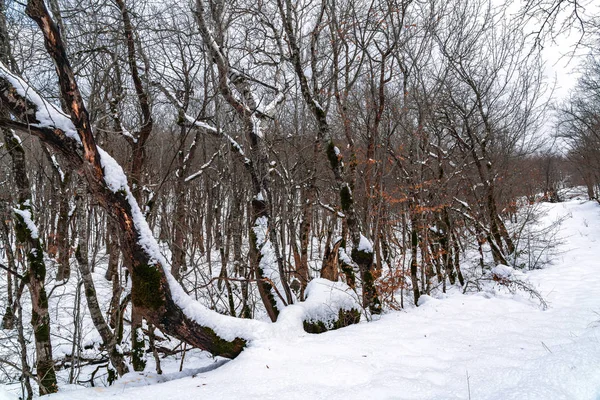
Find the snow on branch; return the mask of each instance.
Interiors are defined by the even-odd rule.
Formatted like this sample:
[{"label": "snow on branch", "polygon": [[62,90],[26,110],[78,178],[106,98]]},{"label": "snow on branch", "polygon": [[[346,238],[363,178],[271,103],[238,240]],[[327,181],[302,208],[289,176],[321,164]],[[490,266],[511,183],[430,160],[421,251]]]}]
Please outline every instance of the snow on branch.
[{"label": "snow on branch", "polygon": [[[245,164],[251,164],[250,159],[246,155],[241,145],[233,137],[211,125],[191,116],[184,112],[184,107],[182,103],[178,101],[175,95],[159,82],[153,82],[153,85],[157,87],[178,110],[182,114],[185,121],[193,127],[202,130],[215,136],[221,136],[227,140],[235,151],[243,158]],[[189,177],[185,179],[193,180],[194,178]]]},{"label": "snow on branch", "polygon": [[0,61],[0,91],[5,91],[9,93],[13,91],[23,99],[23,104],[17,105],[22,116],[26,118],[31,127],[57,129],[69,138],[81,143],[79,136],[76,129],[69,116],[62,112],[58,107],[42,98],[38,93],[21,78],[10,72],[8,68]]},{"label": "snow on branch", "polygon": [[241,145],[232,137],[228,134],[214,127],[188,115],[184,114],[185,119],[194,127],[205,131],[212,134],[214,136],[221,136],[227,140],[230,144],[233,149],[243,158],[245,164],[250,164],[251,162],[249,158],[246,155]]},{"label": "snow on branch", "polygon": [[55,154],[52,154],[50,158],[52,162],[53,166],[58,173],[60,177],[61,182],[64,182],[65,180],[65,174],[57,160]]},{"label": "snow on branch", "polygon": [[459,199],[455,197],[454,196],[454,200],[460,204],[460,205],[466,209],[471,210],[471,209],[468,203]]},{"label": "snow on branch", "polygon": [[284,102],[285,98],[285,94],[287,87],[287,81],[284,87],[279,86],[278,88],[275,88],[268,86],[272,89],[276,90],[276,94],[273,100],[269,103],[262,109],[258,108],[257,112],[261,117],[274,118],[275,113],[278,107]]},{"label": "snow on branch", "polygon": [[[137,202],[133,196],[129,187],[127,178],[120,164],[104,150],[97,147],[103,178],[106,188],[117,195],[125,198],[129,206],[133,227],[137,233],[136,242],[148,258],[148,263],[162,269],[171,293],[174,302],[190,320],[211,329],[222,339],[232,341],[238,338],[249,340],[256,337],[256,332],[264,331],[264,323],[225,316],[208,309],[187,295],[183,289],[171,274],[166,260],[162,254],[159,246]],[[71,140],[81,143],[74,125],[67,115],[38,95],[26,82],[9,72],[6,67],[0,64],[0,89],[3,99],[8,92],[13,93],[10,104],[11,110],[24,119],[28,119],[30,125],[48,131],[57,136],[66,136]],[[13,210],[23,219],[34,237],[38,231],[32,223],[28,210]],[[74,167],[80,167],[83,162],[82,158],[70,157],[71,161],[76,160],[80,163]],[[82,151],[78,148],[69,150]],[[60,143],[65,146],[65,141]]]},{"label": "snow on branch", "polygon": [[208,167],[209,167],[219,154],[220,150],[216,152],[215,152],[209,160],[199,168],[199,170],[193,174],[185,178],[185,182],[189,182],[201,176]]},{"label": "snow on branch", "polygon": [[35,223],[33,222],[31,212],[29,209],[24,209],[22,210],[17,208],[13,208],[13,210],[16,214],[20,216],[30,232],[30,236],[34,239],[38,239],[39,237],[38,229]]},{"label": "snow on branch", "polygon": [[218,133],[218,129],[202,121],[197,118],[192,117],[187,114],[183,114],[186,121],[190,123],[193,127],[201,129],[206,131],[210,133]]},{"label": "snow on branch", "polygon": [[345,214],[340,211],[335,210],[335,208],[328,204],[323,203],[319,198],[318,202],[321,207],[329,211],[334,214],[335,214],[340,218],[344,218],[346,217]]}]

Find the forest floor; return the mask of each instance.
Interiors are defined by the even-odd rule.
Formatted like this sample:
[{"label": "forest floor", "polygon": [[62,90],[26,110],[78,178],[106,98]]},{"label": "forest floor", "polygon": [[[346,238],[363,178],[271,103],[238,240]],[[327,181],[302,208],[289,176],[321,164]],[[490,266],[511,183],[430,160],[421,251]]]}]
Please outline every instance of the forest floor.
[{"label": "forest floor", "polygon": [[[542,205],[546,213],[543,219],[547,224],[565,216],[560,229],[561,243],[553,263],[543,269],[527,272],[524,277],[545,299],[549,308],[543,310],[538,301],[521,292],[512,293],[493,283],[477,294],[462,294],[459,290],[424,298],[420,307],[387,313],[377,320],[318,335],[307,334],[300,330],[284,329],[280,336],[254,342],[234,361],[216,360],[194,353],[186,361],[183,372],[178,372],[179,361],[166,362],[163,366],[165,372],[161,377],[152,372],[130,373],[110,388],[84,388],[74,385],[62,387],[60,392],[47,400],[70,399],[292,399],[560,399],[600,399],[600,207],[597,203],[572,200],[564,203]],[[0,388],[0,399],[13,399],[12,395]]]}]

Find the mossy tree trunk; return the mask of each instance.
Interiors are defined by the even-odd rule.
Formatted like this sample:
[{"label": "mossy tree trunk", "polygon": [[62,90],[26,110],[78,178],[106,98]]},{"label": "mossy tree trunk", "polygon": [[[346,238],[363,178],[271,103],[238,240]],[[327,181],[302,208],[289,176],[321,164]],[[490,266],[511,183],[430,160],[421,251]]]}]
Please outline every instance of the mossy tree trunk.
[{"label": "mossy tree trunk", "polygon": [[[0,0],[0,61],[8,65],[9,63],[9,57],[11,50],[6,21],[6,7],[5,0]],[[11,218],[11,213],[7,211],[5,204],[0,204],[1,229],[2,241],[4,245],[7,257],[8,266],[11,271],[16,271],[13,253],[9,240],[10,233],[7,221]],[[8,293],[6,310],[2,319],[2,329],[12,329],[14,325],[13,292],[12,284],[13,274],[8,272],[7,277],[8,285],[7,289]],[[6,192],[0,199],[0,203],[8,202],[9,198]],[[5,118],[9,117],[9,113],[0,109],[0,117]],[[3,130],[3,134],[9,134],[9,132]]]},{"label": "mossy tree trunk", "polygon": [[36,365],[37,379],[40,395],[44,395],[57,392],[58,389],[52,353],[52,346],[50,332],[50,319],[48,309],[48,300],[44,284],[46,276],[46,266],[43,257],[44,253],[34,220],[31,202],[31,192],[28,177],[26,171],[25,153],[20,140],[11,129],[3,129],[5,143],[12,160],[13,178],[17,188],[17,204],[14,210],[15,214],[15,228],[17,245],[23,248],[27,261],[27,269],[24,276],[31,297],[32,311],[31,323],[34,331],[36,354]]},{"label": "mossy tree trunk", "polygon": [[[5,127],[2,130],[6,147],[11,158],[13,175],[17,190],[17,204],[15,210],[15,226],[17,245],[22,247],[25,253],[27,261],[27,270],[24,275],[24,281],[29,289],[32,306],[32,317],[31,322],[34,332],[36,352],[36,368],[40,395],[55,393],[58,389],[52,353],[52,347],[50,333],[50,321],[48,309],[48,300],[44,285],[46,274],[46,268],[43,257],[43,250],[35,225],[31,203],[31,191],[28,177],[26,171],[25,152],[20,140],[11,128]],[[0,62],[9,64],[11,51],[6,21],[4,0],[0,0]],[[0,119],[10,118],[6,110],[0,109]],[[23,326],[19,320],[19,327]],[[31,393],[29,386],[27,391]],[[10,309],[6,311],[15,312]]]}]

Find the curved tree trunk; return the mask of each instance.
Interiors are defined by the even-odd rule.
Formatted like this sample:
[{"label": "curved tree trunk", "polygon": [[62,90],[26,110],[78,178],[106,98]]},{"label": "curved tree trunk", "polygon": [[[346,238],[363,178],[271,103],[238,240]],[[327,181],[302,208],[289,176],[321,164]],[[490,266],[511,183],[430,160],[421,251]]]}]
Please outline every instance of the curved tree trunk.
[{"label": "curved tree trunk", "polygon": [[[137,203],[128,189],[124,172],[108,154],[100,152],[96,145],[91,129],[86,109],[79,91],[56,25],[52,21],[42,0],[30,0],[25,11],[38,24],[44,35],[46,48],[55,62],[62,96],[70,112],[70,118],[41,98],[22,80],[0,65],[0,94],[4,107],[8,108],[17,119],[26,123],[5,119],[0,120],[0,126],[15,128],[31,132],[62,155],[71,167],[83,172],[91,194],[118,222],[121,229],[121,246],[132,280],[132,300],[143,317],[163,331],[194,346],[225,357],[236,357],[245,346],[246,340],[238,337],[231,340],[223,339],[211,328],[184,312],[182,306],[188,300],[181,288],[177,288],[164,269],[164,261],[157,250],[158,246],[153,237]],[[40,117],[37,113],[52,113],[56,123]],[[29,89],[23,91],[21,95],[16,86]]]}]

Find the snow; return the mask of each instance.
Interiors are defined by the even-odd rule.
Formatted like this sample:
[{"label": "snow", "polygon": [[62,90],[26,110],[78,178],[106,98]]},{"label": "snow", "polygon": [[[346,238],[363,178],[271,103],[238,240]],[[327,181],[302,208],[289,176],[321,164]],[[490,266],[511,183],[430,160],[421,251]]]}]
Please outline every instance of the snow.
[{"label": "snow", "polygon": [[134,135],[121,124],[120,127],[122,135],[130,139],[133,143],[137,143],[138,141],[137,137]]},{"label": "snow", "polygon": [[254,113],[251,116],[251,120],[253,127],[253,134],[262,139],[264,138],[264,136],[261,125],[259,117]]},{"label": "snow", "polygon": [[102,149],[98,147],[98,151],[100,156],[101,165],[103,169],[105,177],[104,178],[106,183],[108,187],[112,192],[116,192],[120,190],[128,190],[128,184],[126,176],[122,168],[115,159]]},{"label": "snow", "polygon": [[283,102],[285,98],[285,92],[282,90],[280,90],[272,101],[271,103],[267,104],[262,113],[267,116],[273,118],[277,108],[277,106]]},{"label": "snow", "polygon": [[430,226],[429,229],[432,232],[436,234],[444,234],[443,230],[438,228],[439,227],[434,226]]},{"label": "snow", "polygon": [[32,217],[30,210],[26,209],[25,210],[21,210],[17,208],[13,208],[13,211],[21,217],[29,230],[32,238],[34,239],[38,239],[39,235],[37,227],[35,223],[33,222]]},{"label": "snow", "polygon": [[[60,393],[48,396],[48,400],[71,399],[124,399],[136,398],[170,400],[190,398],[249,399],[477,399],[493,400],[514,399],[597,399],[600,395],[600,330],[598,313],[600,309],[600,275],[598,271],[600,255],[600,206],[592,202],[571,202],[543,205],[548,212],[547,223],[567,214],[572,217],[563,222],[561,252],[551,267],[526,273],[527,278],[550,304],[545,312],[525,294],[511,294],[495,284],[479,294],[463,294],[458,290],[451,290],[445,295],[423,296],[420,307],[385,314],[380,319],[317,335],[304,333],[298,325],[299,317],[305,315],[307,309],[294,305],[283,310],[277,323],[268,324],[257,322],[255,338],[238,358],[206,372],[182,374],[183,378],[174,380],[177,376],[167,375],[160,384],[148,373],[131,377],[110,388],[79,389],[75,397],[71,387],[62,388]],[[309,290],[308,303],[327,293],[329,289],[320,290],[318,281]],[[187,367],[193,370],[202,367],[198,361]],[[510,273],[509,269],[502,267],[495,272]]]},{"label": "snow", "polygon": [[22,139],[11,129],[9,132],[17,142],[21,145],[23,144]]},{"label": "snow", "polygon": [[350,257],[344,248],[340,247],[338,252],[340,261],[345,264],[353,267],[354,268],[358,268],[358,267]]},{"label": "snow", "polygon": [[301,320],[305,320],[310,322],[319,321],[328,322],[332,322],[338,319],[338,310],[344,310],[348,311],[353,309],[360,310],[361,306],[356,294],[349,286],[342,282],[334,282],[320,278],[311,280],[305,289],[306,301],[297,304],[304,309],[304,314]]},{"label": "snow", "polygon": [[184,116],[188,122],[197,127],[202,129],[216,133],[217,133],[217,129],[214,127],[197,119],[185,114]]},{"label": "snow", "polygon": [[[185,178],[185,182],[188,182],[198,177],[203,174],[206,169],[210,166],[216,157],[220,152],[220,151],[214,153],[212,157],[204,164],[200,167],[198,171],[192,174]],[[187,161],[189,156],[189,152],[185,157],[183,170],[184,169],[185,170],[187,166]]]},{"label": "snow", "polygon": [[54,167],[58,173],[60,178],[61,182],[64,182],[65,178],[65,175],[56,158],[56,155],[54,154],[51,155],[51,160]]},{"label": "snow", "polygon": [[463,207],[469,209],[470,207],[467,203],[455,197],[454,200],[461,204]]},{"label": "snow", "polygon": [[19,398],[18,396],[5,390],[1,388],[0,389],[0,400],[18,400]]},{"label": "snow", "polygon": [[35,90],[19,77],[11,73],[4,64],[0,61],[0,78],[6,79],[15,89],[19,95],[25,97],[30,101],[36,105],[36,109],[35,119],[39,122],[31,125],[35,127],[44,127],[53,126],[63,131],[67,137],[74,139],[80,143],[80,140],[76,130],[69,116],[62,112],[59,108],[43,99]]},{"label": "snow", "polygon": [[[321,206],[332,213],[337,214],[337,216],[341,218],[345,218],[345,214],[340,211],[336,211],[333,207],[329,205],[324,203],[319,199],[318,201]],[[299,186],[296,188],[300,188]]]},{"label": "snow", "polygon": [[[278,290],[276,292],[273,288],[272,294],[275,300],[278,309],[280,310],[284,309],[286,305],[280,296],[283,296],[285,292],[282,285],[278,266],[278,262],[272,242],[268,238],[268,218],[264,216],[256,219],[254,226],[252,228],[256,237],[257,246],[261,254],[261,258],[259,263],[259,267],[262,271],[265,278],[270,280],[272,285]],[[258,196],[262,197],[262,193],[258,193],[257,198],[259,201]]]},{"label": "snow", "polygon": [[334,282],[324,279],[318,278],[311,281],[307,286],[305,293],[307,297],[306,301],[296,303],[286,307],[281,311],[276,323],[272,324],[268,332],[270,339],[266,340],[263,338],[252,343],[248,349],[255,347],[254,343],[269,342],[275,338],[289,338],[302,337],[308,335],[303,329],[303,321],[323,321],[328,328],[332,328],[334,322],[339,318],[338,311],[343,310],[360,309],[359,301],[355,292],[345,284],[341,282]]},{"label": "snow", "polygon": [[371,242],[364,235],[360,234],[360,240],[357,251],[360,251],[368,253],[373,253],[373,246]]},{"label": "snow", "polygon": [[508,279],[514,276],[516,271],[511,267],[504,265],[500,264],[492,268],[490,272],[494,276],[504,279]]},{"label": "snow", "polygon": [[216,128],[210,125],[196,119],[186,114],[185,115],[186,120],[195,126],[206,131],[211,132],[214,134],[219,134],[226,138],[230,143],[233,148],[242,156],[247,164],[250,163],[249,157],[247,158],[243,149],[241,145],[232,137],[226,133],[222,131],[220,131]]}]

